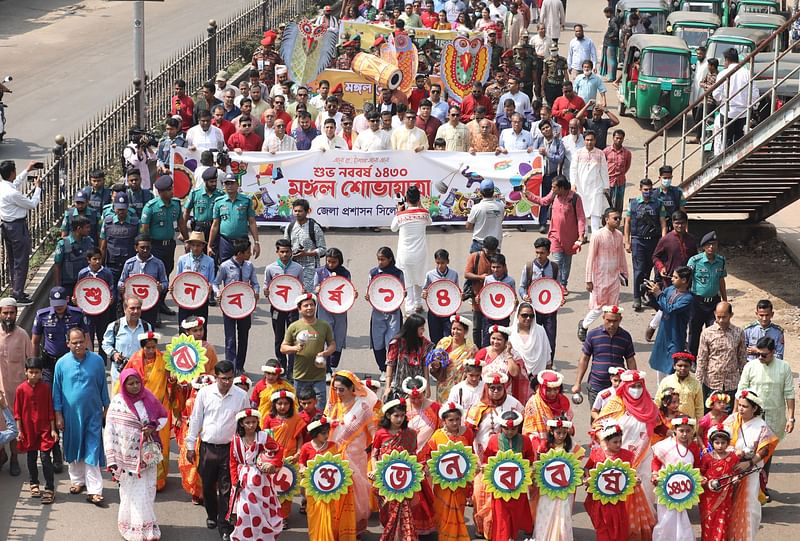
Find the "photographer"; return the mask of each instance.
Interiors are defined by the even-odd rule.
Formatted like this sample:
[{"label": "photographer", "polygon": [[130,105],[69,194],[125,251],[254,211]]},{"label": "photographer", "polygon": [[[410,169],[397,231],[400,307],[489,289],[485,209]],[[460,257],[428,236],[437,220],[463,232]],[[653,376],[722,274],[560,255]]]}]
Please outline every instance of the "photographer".
[{"label": "photographer", "polygon": [[184,135],[180,130],[180,120],[174,117],[166,118],[164,134],[159,142],[156,154],[158,173],[163,174],[168,172],[171,157],[172,149],[178,147],[186,147],[187,143]]},{"label": "photographer", "polygon": [[112,389],[127,361],[140,347],[138,336],[152,330],[151,324],[141,319],[141,300],[134,296],[129,296],[123,302],[124,316],[108,325],[103,336],[102,347],[108,358],[112,361],[110,371],[112,382]]},{"label": "photographer", "polygon": [[155,173],[157,158],[156,153],[156,149],[159,145],[154,136],[134,126],[129,132],[130,142],[125,148],[123,152],[126,168],[134,168],[138,169],[141,177],[141,187],[146,190],[150,190],[151,186],[151,167]]}]

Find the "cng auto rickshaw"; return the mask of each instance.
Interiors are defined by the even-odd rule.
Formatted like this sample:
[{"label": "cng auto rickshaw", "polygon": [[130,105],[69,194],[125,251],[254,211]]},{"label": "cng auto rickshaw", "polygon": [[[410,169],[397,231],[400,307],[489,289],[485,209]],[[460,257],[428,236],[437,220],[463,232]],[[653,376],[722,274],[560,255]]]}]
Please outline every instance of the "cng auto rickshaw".
[{"label": "cng auto rickshaw", "polygon": [[623,14],[623,21],[627,22],[633,10],[637,10],[643,22],[646,17],[650,19],[650,27],[654,34],[663,34],[666,28],[666,21],[667,17],[672,10],[669,0],[619,0],[616,8],[618,14]]},{"label": "cng auto rickshaw", "polygon": [[721,26],[728,26],[730,19],[730,5],[728,0],[679,0],[678,9],[682,11],[697,13],[705,13],[714,14],[720,17]]},{"label": "cng auto rickshaw", "polygon": [[718,29],[709,37],[706,45],[707,49],[707,58],[717,58],[722,65],[724,51],[733,47],[739,54],[739,58],[742,59],[748,55],[755,49],[758,44],[770,35],[766,32],[761,30],[742,28],[722,27]]},{"label": "cng auto rickshaw", "polygon": [[775,0],[738,0],[735,4],[736,16],[747,13],[766,14],[776,14],[780,13],[780,3]]},{"label": "cng auto rickshaw", "polygon": [[[786,19],[783,15],[777,14],[745,13],[738,13],[735,19],[735,27],[740,28],[762,30],[769,34],[773,33],[786,23]],[[778,39],[778,50],[784,50],[788,42],[788,31],[785,31]]]},{"label": "cng auto rickshaw", "polygon": [[690,61],[691,53],[684,40],[675,36],[637,34],[630,37],[624,55],[622,78],[619,88],[619,112],[624,115],[628,109],[634,110],[634,117],[641,119],[650,118],[657,130],[665,118],[676,115],[689,105],[691,86]]},{"label": "cng auto rickshaw", "polygon": [[667,19],[667,33],[682,38],[689,47],[692,52],[692,64],[696,64],[696,51],[698,47],[704,46],[708,38],[716,29],[720,27],[720,20],[718,16],[712,13],[693,12],[683,11],[677,11],[670,14]]}]

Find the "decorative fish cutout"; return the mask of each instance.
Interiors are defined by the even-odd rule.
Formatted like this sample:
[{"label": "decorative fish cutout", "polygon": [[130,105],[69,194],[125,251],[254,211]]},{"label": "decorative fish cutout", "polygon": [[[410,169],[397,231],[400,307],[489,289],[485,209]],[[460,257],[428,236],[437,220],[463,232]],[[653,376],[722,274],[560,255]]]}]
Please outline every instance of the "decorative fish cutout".
[{"label": "decorative fish cutout", "polygon": [[440,64],[440,76],[449,95],[459,103],[471,92],[472,84],[476,81],[484,83],[488,80],[490,72],[490,47],[483,43],[482,39],[478,37],[471,39],[464,37],[459,37],[444,46],[442,53],[442,60]]},{"label": "decorative fish cutout", "polygon": [[312,81],[326,68],[332,63],[336,55],[336,44],[338,40],[338,33],[329,29],[327,25],[314,26],[308,19],[303,19],[298,22],[292,22],[287,25],[282,35],[280,54],[286,62],[290,80],[300,84],[306,84]]}]

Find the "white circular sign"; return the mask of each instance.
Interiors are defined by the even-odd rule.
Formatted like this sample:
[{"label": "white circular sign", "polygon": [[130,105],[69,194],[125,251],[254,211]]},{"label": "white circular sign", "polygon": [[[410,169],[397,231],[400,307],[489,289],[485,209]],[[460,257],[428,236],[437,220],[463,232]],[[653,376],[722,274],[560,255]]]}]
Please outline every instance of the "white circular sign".
[{"label": "white circular sign", "polygon": [[172,283],[171,294],[176,303],[182,308],[188,310],[193,310],[204,306],[208,299],[209,293],[209,286],[208,282],[204,276],[196,272],[190,271],[185,271],[175,277]]},{"label": "white circular sign", "polygon": [[343,480],[342,470],[335,464],[325,466],[320,466],[314,469],[311,481],[315,488],[323,493],[335,492],[340,487]]},{"label": "white circular sign", "polygon": [[332,275],[321,282],[319,286],[318,299],[320,306],[328,312],[334,314],[339,314],[347,312],[354,304],[356,296],[356,291],[351,281],[344,277],[340,276]]},{"label": "white circular sign", "polygon": [[151,309],[156,306],[159,300],[158,281],[150,275],[144,274],[133,274],[125,281],[123,289],[125,296],[136,296],[141,300],[142,306],[141,308],[143,312]]},{"label": "white circular sign", "polygon": [[274,309],[283,312],[289,312],[297,309],[295,299],[304,292],[303,284],[296,277],[286,274],[275,276],[270,282],[267,293],[267,298]]},{"label": "white circular sign", "polygon": [[469,468],[469,463],[461,453],[453,451],[441,455],[436,465],[439,475],[447,481],[457,481],[462,478]]},{"label": "white circular sign", "polygon": [[531,304],[536,312],[544,314],[550,314],[555,312],[562,306],[564,299],[564,290],[560,283],[553,279],[549,278],[541,278],[532,282],[528,289],[528,294],[531,299]]},{"label": "white circular sign", "polygon": [[596,488],[599,493],[607,497],[613,497],[624,493],[628,485],[628,478],[626,474],[623,470],[616,468],[609,468],[600,473]]},{"label": "white circular sign", "polygon": [[508,492],[512,492],[518,489],[522,484],[524,480],[524,471],[522,467],[511,459],[500,463],[493,471],[493,480],[496,487],[499,487]]},{"label": "white circular sign", "polygon": [[73,296],[78,307],[87,315],[92,316],[101,314],[106,311],[113,301],[112,296],[111,289],[105,281],[96,277],[88,276],[75,283]]},{"label": "white circular sign", "polygon": [[479,304],[482,314],[489,319],[495,321],[502,320],[511,316],[515,308],[516,295],[513,289],[507,284],[500,282],[492,282],[482,287],[479,297]]},{"label": "white circular sign", "polygon": [[668,476],[664,480],[664,487],[667,497],[676,503],[680,503],[693,495],[695,487],[694,480],[683,472],[675,472]]},{"label": "white circular sign", "polygon": [[565,461],[558,459],[548,461],[546,467],[542,468],[542,474],[543,480],[547,485],[556,489],[562,489],[569,486],[572,480],[573,473],[571,464]]},{"label": "white circular sign", "polygon": [[367,292],[369,296],[369,302],[376,310],[386,313],[390,313],[399,309],[403,302],[405,290],[404,286],[397,277],[389,274],[377,274],[368,285]]},{"label": "white circular sign", "polygon": [[414,481],[414,476],[412,471],[406,462],[398,461],[389,465],[385,468],[383,477],[385,485],[395,492],[403,492],[409,489]]},{"label": "white circular sign", "polygon": [[460,287],[454,281],[443,279],[432,282],[427,289],[426,302],[430,313],[438,317],[448,317],[458,312],[462,303]]},{"label": "white circular sign", "polygon": [[221,290],[220,295],[221,299],[220,303],[220,307],[224,315],[233,319],[242,319],[252,314],[256,307],[256,300],[254,290],[250,284],[245,282],[236,281],[230,283]]}]

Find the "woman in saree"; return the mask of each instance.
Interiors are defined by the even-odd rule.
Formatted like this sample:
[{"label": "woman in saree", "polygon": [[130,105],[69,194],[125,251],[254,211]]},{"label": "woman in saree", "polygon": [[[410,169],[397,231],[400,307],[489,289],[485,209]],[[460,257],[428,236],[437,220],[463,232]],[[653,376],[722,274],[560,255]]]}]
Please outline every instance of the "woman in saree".
[{"label": "woman in saree", "polygon": [[547,333],[542,325],[536,324],[536,314],[531,304],[527,302],[523,302],[518,305],[515,319],[511,323],[511,332],[509,339],[512,349],[521,357],[528,374],[538,374],[551,364],[551,347]]},{"label": "woman in saree", "polygon": [[389,342],[386,366],[386,385],[382,398],[384,402],[399,395],[402,383],[407,377],[422,376],[427,380],[429,373],[429,367],[425,362],[426,356],[433,346],[425,335],[425,319],[417,314],[410,314],[402,324],[399,334]]},{"label": "woman in saree", "polygon": [[[603,408],[592,426],[594,432],[600,431],[605,420],[613,420],[622,430],[623,438],[622,447],[631,451],[635,455],[631,465],[636,471],[639,479],[649,479],[651,474],[652,453],[651,439],[656,429],[665,432],[666,428],[661,423],[659,411],[644,384],[645,373],[637,370],[627,370],[620,375],[621,382],[614,395]],[[642,541],[651,539],[652,531],[656,523],[654,502],[655,498],[653,490],[645,490],[641,483],[635,487],[634,493],[624,502],[629,518],[630,541]]]},{"label": "woman in saree", "polygon": [[375,430],[375,415],[374,408],[379,399],[372,390],[368,388],[351,371],[339,370],[333,375],[325,415],[332,427],[330,437],[330,441],[336,444],[344,459],[348,460],[352,470],[353,492],[347,496],[352,498],[356,516],[356,530],[359,535],[366,532],[370,511],[370,501],[371,483],[367,476],[368,455],[367,450],[372,441]]},{"label": "woman in saree", "polygon": [[118,530],[126,541],[154,541],[160,539],[161,535],[154,509],[156,490],[157,464],[148,464],[142,452],[145,442],[157,441],[157,430],[168,425],[168,413],[161,403],[143,384],[142,379],[136,370],[127,368],[122,371],[119,381],[119,390],[110,403],[104,431],[104,446],[108,468],[114,472],[114,477],[119,483],[120,504],[118,515]]},{"label": "woman in saree", "polygon": [[[739,459],[738,463],[733,470],[740,475],[758,468],[762,468],[772,455],[779,441],[763,418],[763,401],[753,389],[742,389],[736,393],[735,413],[731,414],[723,423],[731,435],[731,443]],[[734,493],[731,518],[727,527],[727,539],[734,541],[755,541],[761,521],[761,506],[759,495],[761,487],[759,474],[750,473],[743,477]]]},{"label": "woman in saree", "polygon": [[[191,383],[191,391],[185,402],[185,405],[182,411],[182,422],[180,427],[176,431],[176,440],[179,446],[179,453],[178,464],[181,475],[182,485],[184,489],[192,498],[193,505],[202,505],[203,501],[202,480],[199,474],[196,464],[187,460],[186,455],[187,451],[185,438],[189,428],[188,423],[192,413],[197,392],[202,388],[208,385],[215,383],[215,379],[213,375],[204,374],[194,379]],[[197,442],[195,452],[199,454],[199,442]]]},{"label": "woman in saree", "polygon": [[474,358],[483,362],[483,375],[498,373],[505,374],[508,378],[509,393],[521,403],[526,403],[530,395],[530,385],[524,363],[517,352],[510,346],[509,339],[512,329],[498,325],[492,325],[489,329],[490,345],[479,350]]},{"label": "woman in saree", "polygon": [[[562,393],[563,375],[552,370],[544,369],[536,377],[537,385],[533,395],[525,405],[522,434],[530,438],[533,448],[537,453],[544,452],[547,447],[549,431],[547,421],[562,418],[572,420],[573,416],[569,399]],[[570,433],[574,436],[574,430],[570,424]]]},{"label": "woman in saree", "polygon": [[163,355],[158,349],[158,343],[161,338],[161,334],[149,331],[138,336],[141,347],[129,360],[127,367],[136,370],[145,386],[161,403],[168,412],[168,422],[159,429],[158,435],[161,442],[163,459],[158,465],[157,490],[161,492],[165,487],[169,469],[170,432],[174,418],[178,417],[184,406],[185,398],[183,388],[171,374],[167,371]]},{"label": "woman in saree", "polygon": [[445,366],[435,362],[430,364],[430,373],[437,381],[437,396],[440,403],[447,401],[452,387],[464,380],[465,369],[463,364],[466,359],[474,358],[477,349],[469,336],[468,332],[472,322],[465,317],[457,314],[451,317],[451,336],[444,337],[436,344],[436,349],[441,349],[447,352],[450,362]]}]

